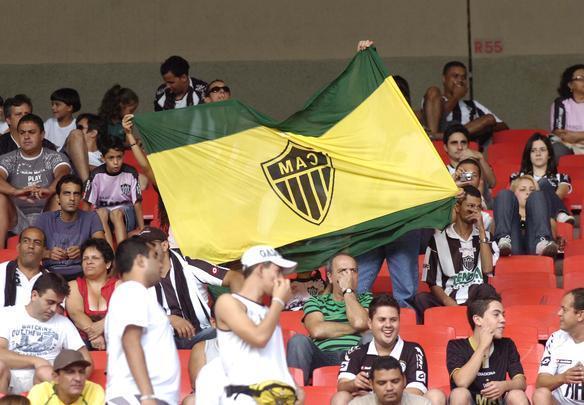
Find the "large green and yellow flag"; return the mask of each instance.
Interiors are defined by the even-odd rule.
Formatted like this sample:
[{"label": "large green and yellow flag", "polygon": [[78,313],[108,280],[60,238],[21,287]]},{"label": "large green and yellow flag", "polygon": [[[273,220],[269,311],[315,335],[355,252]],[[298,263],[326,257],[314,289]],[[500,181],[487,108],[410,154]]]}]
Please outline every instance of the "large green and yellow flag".
[{"label": "large green and yellow flag", "polygon": [[357,54],[343,73],[329,85],[312,97],[303,109],[282,122],[277,122],[239,101],[233,100],[174,110],[136,115],[135,122],[141,133],[178,244],[186,255],[220,263],[238,259],[246,248],[258,244],[268,244],[279,248],[283,254],[300,262],[299,271],[318,267],[336,252],[343,251],[356,255],[390,242],[409,230],[424,227],[444,227],[448,222],[457,187],[375,50],[369,49]]}]

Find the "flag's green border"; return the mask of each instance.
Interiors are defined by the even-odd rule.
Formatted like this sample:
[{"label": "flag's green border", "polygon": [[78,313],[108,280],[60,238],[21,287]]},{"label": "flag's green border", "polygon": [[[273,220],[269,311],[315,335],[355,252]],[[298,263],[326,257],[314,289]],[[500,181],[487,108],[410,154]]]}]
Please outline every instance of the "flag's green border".
[{"label": "flag's green border", "polygon": [[154,153],[207,141],[211,141],[256,127],[263,126],[301,135],[317,137],[323,134],[349,114],[375,91],[388,77],[388,73],[375,49],[369,48],[357,53],[343,72],[331,83],[309,99],[304,108],[283,121],[276,121],[242,102],[233,99],[221,102],[206,104],[180,109],[137,114],[133,120],[140,131],[147,153]]}]

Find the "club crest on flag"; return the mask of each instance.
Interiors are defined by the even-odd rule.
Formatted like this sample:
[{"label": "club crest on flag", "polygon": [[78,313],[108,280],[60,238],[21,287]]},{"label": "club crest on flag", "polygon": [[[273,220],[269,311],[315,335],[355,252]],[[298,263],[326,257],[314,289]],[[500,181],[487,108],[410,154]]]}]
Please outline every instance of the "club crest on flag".
[{"label": "club crest on flag", "polygon": [[266,179],[275,193],[291,210],[305,220],[316,225],[320,225],[326,217],[332,202],[333,195],[335,170],[330,157],[326,154],[288,141],[285,149],[281,154],[261,164]]}]

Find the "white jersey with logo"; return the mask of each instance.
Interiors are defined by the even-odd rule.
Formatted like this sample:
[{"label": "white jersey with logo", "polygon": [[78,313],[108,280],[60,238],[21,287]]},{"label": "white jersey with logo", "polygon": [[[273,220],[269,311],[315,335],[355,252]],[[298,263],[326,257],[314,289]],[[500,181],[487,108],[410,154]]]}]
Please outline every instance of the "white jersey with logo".
[{"label": "white jersey with logo", "polygon": [[[220,351],[220,356],[227,379],[227,385],[249,385],[268,380],[277,380],[288,384],[294,387],[295,385],[287,367],[282,334],[279,324],[265,347],[261,348],[253,347],[233,332],[217,329],[217,335]],[[231,295],[245,306],[247,315],[256,326],[267,316],[268,308],[258,303],[237,294]]]},{"label": "white jersey with logo", "polygon": [[[559,329],[551,335],[547,341],[543,357],[540,364],[539,373],[545,373],[553,375],[560,374],[573,367],[579,362],[584,364],[584,342],[576,343],[568,333]],[[584,404],[584,383],[578,384],[564,384],[553,391],[553,397],[561,404]]]}]

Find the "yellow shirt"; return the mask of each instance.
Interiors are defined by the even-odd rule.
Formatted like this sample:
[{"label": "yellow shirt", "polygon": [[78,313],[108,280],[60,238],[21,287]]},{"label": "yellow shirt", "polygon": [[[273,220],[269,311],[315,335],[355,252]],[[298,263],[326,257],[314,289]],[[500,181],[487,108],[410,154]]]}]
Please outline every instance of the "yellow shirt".
[{"label": "yellow shirt", "polygon": [[[44,382],[34,386],[28,393],[28,398],[33,405],[65,405],[55,393],[54,382]],[[82,394],[72,405],[101,405],[105,404],[104,391],[101,386],[90,381],[86,381]]]}]

